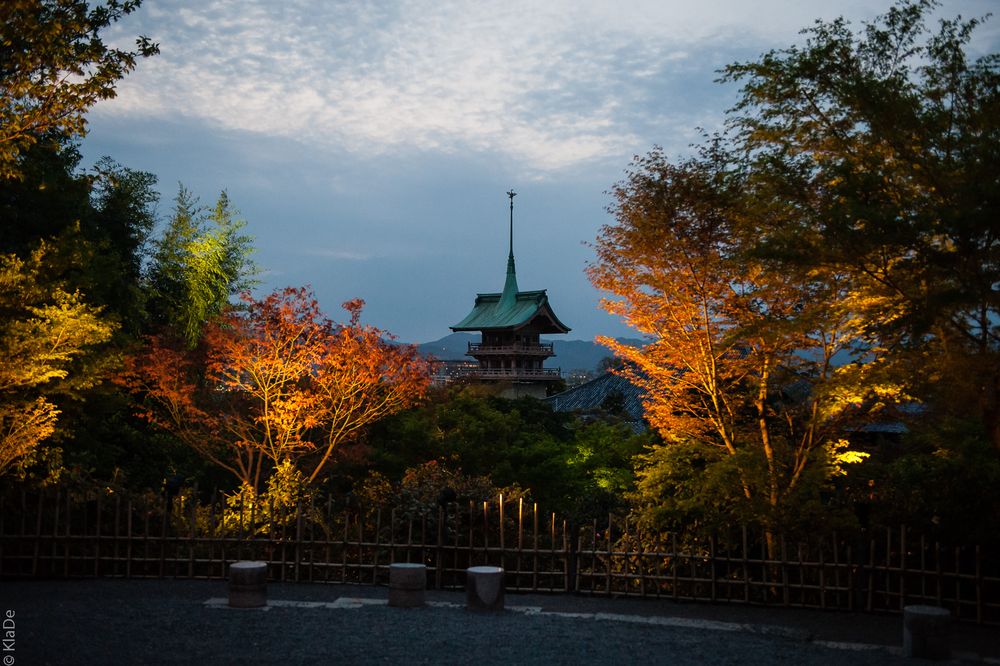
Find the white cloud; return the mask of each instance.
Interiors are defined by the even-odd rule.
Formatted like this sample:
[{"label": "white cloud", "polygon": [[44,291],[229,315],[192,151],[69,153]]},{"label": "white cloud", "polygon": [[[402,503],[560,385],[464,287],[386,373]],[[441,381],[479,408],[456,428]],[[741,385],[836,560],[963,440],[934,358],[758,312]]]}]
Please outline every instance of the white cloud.
[{"label": "white cloud", "polygon": [[663,74],[704,65],[704,50],[744,44],[784,46],[796,40],[796,31],[819,15],[829,18],[840,13],[866,18],[874,13],[866,0],[841,0],[837,3],[766,0],[756,2],[656,0],[590,3],[559,0],[544,3],[413,0],[383,3],[240,0],[163,0],[119,25],[116,34],[123,40],[139,29],[161,43],[162,55],[145,62],[120,86],[118,99],[100,105],[98,113],[194,118],[226,128],[299,139],[325,147],[371,155],[402,148],[444,152],[475,151],[504,154],[542,172],[632,152],[632,146],[649,144],[639,136],[642,121],[666,129],[704,124],[681,99],[669,109],[655,103],[690,91],[664,91]]}]

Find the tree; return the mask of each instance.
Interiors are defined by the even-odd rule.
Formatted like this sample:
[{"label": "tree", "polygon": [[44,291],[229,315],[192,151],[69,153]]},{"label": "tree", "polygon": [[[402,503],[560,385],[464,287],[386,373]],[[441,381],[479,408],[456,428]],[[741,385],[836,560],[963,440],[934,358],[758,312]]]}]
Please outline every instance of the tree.
[{"label": "tree", "polygon": [[[704,146],[698,156],[673,165],[658,150],[638,160],[626,180],[614,187],[616,224],[603,227],[596,245],[597,262],[588,269],[594,285],[613,295],[603,306],[646,335],[650,343],[639,349],[605,337],[598,340],[628,362],[618,371],[646,390],[647,419],[663,438],[665,447],[697,445],[715,450],[706,460],[722,461],[732,470],[745,513],[774,530],[788,524],[805,498],[816,494],[816,481],[837,472],[840,464],[859,460],[861,454],[849,451],[842,437],[845,423],[860,416],[857,406],[895,387],[872,383],[860,391],[855,375],[873,376],[872,367],[835,370],[831,359],[854,339],[857,322],[840,304],[843,289],[836,274],[825,271],[789,272],[751,255],[753,219],[783,213],[747,195],[748,173],[718,140]],[[671,460],[654,454],[647,462]]]},{"label": "tree", "polygon": [[233,473],[255,495],[278,464],[290,463],[306,484],[320,480],[338,447],[355,438],[364,427],[413,404],[423,395],[429,383],[429,367],[412,346],[393,344],[380,329],[360,324],[363,301],[355,300],[343,304],[350,317],[347,324],[336,324],[322,316],[317,303],[305,289],[287,288],[259,301],[244,295],[245,311],[231,310],[208,326],[201,345],[194,350],[170,345],[164,336],[152,336],[145,351],[129,360],[122,381],[146,398],[147,417],[175,434],[208,459]]},{"label": "tree", "polygon": [[99,309],[87,305],[79,292],[69,292],[44,280],[43,264],[47,247],[43,244],[25,261],[14,255],[0,255],[0,359],[0,454],[0,475],[12,471],[21,471],[34,460],[39,444],[54,433],[60,411],[52,398],[57,395],[71,393],[91,386],[98,381],[104,368],[100,363],[94,364],[94,349],[111,337],[114,326],[103,318]]},{"label": "tree", "polygon": [[234,210],[226,192],[221,193],[214,207],[209,211],[202,209],[197,200],[187,189],[180,185],[174,212],[162,237],[156,244],[149,279],[153,291],[151,307],[155,327],[169,330],[191,348],[197,345],[206,322],[221,314],[229,304],[232,297],[253,286],[256,269],[250,257],[253,252],[252,239],[241,232],[247,223],[238,218],[238,212]]},{"label": "tree", "polygon": [[8,0],[0,5],[0,152],[0,178],[20,177],[19,156],[46,135],[65,137],[81,136],[85,130],[84,112],[99,100],[113,98],[117,82],[133,70],[139,57],[148,57],[158,53],[158,46],[145,36],[138,37],[135,51],[108,48],[98,34],[138,8],[142,0],[108,0],[92,8],[86,0]]},{"label": "tree", "polygon": [[892,371],[940,413],[978,418],[985,436],[1000,450],[1000,192],[1000,53],[971,61],[966,49],[980,20],[942,20],[934,32],[924,25],[935,0],[897,2],[887,13],[855,33],[843,19],[811,27],[805,46],[769,52],[756,61],[731,65],[724,70],[723,80],[742,83],[742,98],[729,117],[729,140],[753,165],[752,189],[800,214],[758,220],[759,254],[769,254],[794,271],[817,265],[844,275],[855,297],[852,307],[865,322],[861,338],[895,367]]}]

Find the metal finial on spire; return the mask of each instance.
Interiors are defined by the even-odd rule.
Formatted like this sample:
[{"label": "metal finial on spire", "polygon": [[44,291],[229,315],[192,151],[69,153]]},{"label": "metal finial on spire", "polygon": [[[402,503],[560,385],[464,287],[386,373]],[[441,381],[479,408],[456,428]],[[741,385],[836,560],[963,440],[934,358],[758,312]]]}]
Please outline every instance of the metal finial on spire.
[{"label": "metal finial on spire", "polygon": [[509,256],[513,258],[513,200],[517,193],[512,190],[507,191],[506,193],[510,200],[510,245]]}]

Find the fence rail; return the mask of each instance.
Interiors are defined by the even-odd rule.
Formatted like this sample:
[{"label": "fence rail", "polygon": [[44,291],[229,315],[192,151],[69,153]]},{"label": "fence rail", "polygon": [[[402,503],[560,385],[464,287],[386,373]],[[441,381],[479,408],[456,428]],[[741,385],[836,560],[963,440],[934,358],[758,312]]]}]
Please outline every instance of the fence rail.
[{"label": "fence rail", "polygon": [[173,499],[112,494],[82,494],[60,490],[44,493],[0,496],[0,577],[225,578],[229,563],[245,559],[266,560],[272,580],[387,585],[390,563],[419,562],[428,565],[428,585],[444,590],[463,587],[465,568],[478,565],[503,566],[507,590],[614,596],[631,596],[792,607],[899,612],[907,604],[924,603],[948,607],[957,619],[1000,626],[1000,559],[977,546],[947,547],[903,528],[848,535],[833,534],[804,543],[790,543],[777,536],[770,544],[746,527],[708,535],[689,533],[649,534],[612,515],[602,524],[574,525],[521,500],[496,500],[459,506],[453,503],[419,515],[399,509],[365,507],[334,511],[333,501],[300,503],[288,511],[214,499],[199,503],[196,491]]}]

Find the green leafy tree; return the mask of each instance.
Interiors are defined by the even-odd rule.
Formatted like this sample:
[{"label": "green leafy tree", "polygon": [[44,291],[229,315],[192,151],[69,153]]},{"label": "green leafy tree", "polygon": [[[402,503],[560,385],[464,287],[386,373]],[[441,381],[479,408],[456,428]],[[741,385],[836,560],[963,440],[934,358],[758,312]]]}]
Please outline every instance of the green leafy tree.
[{"label": "green leafy tree", "polygon": [[99,34],[137,9],[142,0],[108,0],[93,6],[85,0],[6,0],[0,7],[0,178],[20,177],[22,171],[18,163],[21,154],[46,136],[74,137],[85,133],[85,112],[98,101],[114,97],[116,83],[135,68],[138,59],[158,54],[158,46],[145,36],[137,38],[135,51],[108,48]]},{"label": "green leafy tree", "polygon": [[730,115],[730,141],[753,165],[748,189],[794,213],[756,220],[759,254],[772,256],[794,271],[819,267],[841,273],[850,284],[852,308],[864,323],[861,339],[874,351],[883,354],[895,374],[942,414],[979,419],[985,437],[1000,451],[1000,246],[997,221],[1000,217],[1000,53],[971,60],[967,45],[982,20],[942,20],[934,30],[925,26],[935,0],[899,1],[883,16],[855,31],[844,19],[818,24],[807,30],[805,46],[767,52],[759,60],[727,66],[723,79],[742,83],[742,99]]},{"label": "green leafy tree", "polygon": [[199,206],[197,199],[181,185],[175,201],[174,212],[161,239],[157,242],[150,271],[150,282],[153,292],[151,308],[155,326],[170,329],[192,349],[197,343],[207,322],[221,314],[233,297],[251,287],[256,269],[250,257],[253,251],[252,239],[242,231],[246,224],[233,208],[227,194],[223,191],[212,209],[206,210]]}]

